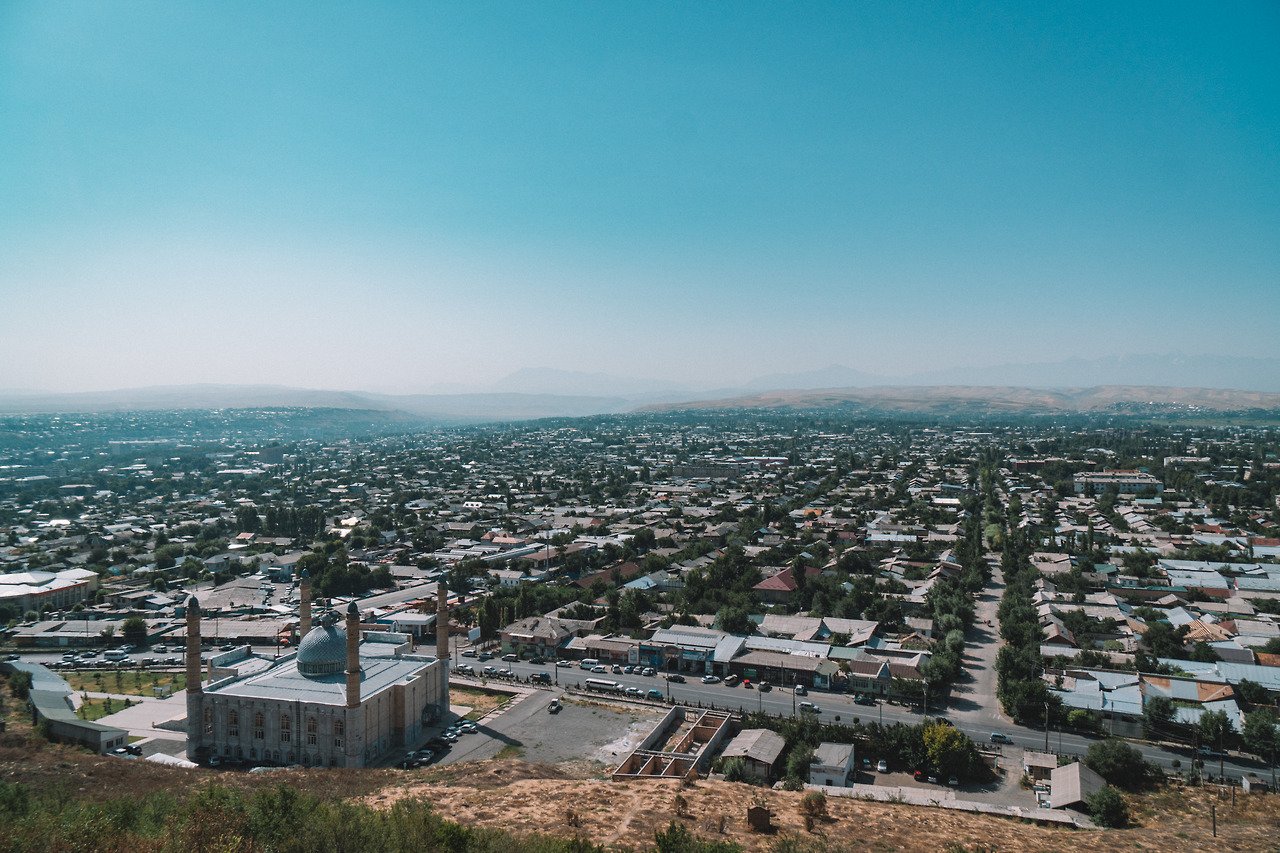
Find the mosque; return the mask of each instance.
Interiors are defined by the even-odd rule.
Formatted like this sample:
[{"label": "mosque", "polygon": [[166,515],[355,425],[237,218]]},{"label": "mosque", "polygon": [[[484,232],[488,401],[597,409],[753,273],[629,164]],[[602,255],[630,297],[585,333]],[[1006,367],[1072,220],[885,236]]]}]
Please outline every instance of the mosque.
[{"label": "mosque", "polygon": [[426,729],[446,715],[449,707],[447,610],[442,595],[437,608],[437,657],[413,654],[408,635],[361,630],[359,610],[353,601],[342,618],[335,610],[320,615],[312,626],[309,580],[304,576],[301,583],[300,641],[295,652],[276,659],[252,655],[246,647],[212,657],[209,662],[209,679],[205,681],[201,658],[200,607],[194,595],[187,601],[187,757],[196,762],[241,761],[263,764],[358,768],[375,764],[388,755],[418,746]]}]

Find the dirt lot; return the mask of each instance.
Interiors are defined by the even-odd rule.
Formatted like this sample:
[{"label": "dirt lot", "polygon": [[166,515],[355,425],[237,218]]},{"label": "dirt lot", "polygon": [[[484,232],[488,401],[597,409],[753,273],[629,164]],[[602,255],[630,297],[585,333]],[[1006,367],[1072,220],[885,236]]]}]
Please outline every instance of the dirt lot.
[{"label": "dirt lot", "polygon": [[450,704],[470,707],[471,711],[466,714],[466,719],[473,720],[478,720],[489,712],[506,704],[512,700],[512,694],[467,687],[450,685]]},{"label": "dirt lot", "polygon": [[[445,814],[464,823],[581,837],[620,848],[651,848],[654,832],[677,818],[699,835],[737,841],[750,850],[764,850],[784,834],[824,841],[830,850],[919,851],[969,849],[1015,851],[1077,850],[1085,851],[1274,850],[1279,821],[1275,813],[1280,801],[1273,796],[1238,799],[1236,808],[1204,791],[1170,791],[1133,801],[1140,826],[1124,830],[1075,830],[1041,827],[1023,821],[930,808],[830,798],[830,820],[820,822],[810,836],[798,812],[799,793],[769,791],[738,784],[702,781],[687,789],[674,782],[605,782],[548,777],[547,769],[518,762],[494,762],[445,768],[399,783],[364,800],[381,808],[403,797],[427,797]],[[745,825],[746,808],[763,795],[780,830],[774,835],[752,834]],[[1209,804],[1218,803],[1218,838],[1210,835]],[[678,793],[687,800],[687,818],[676,817],[675,798]],[[725,817],[724,834],[719,832],[721,816]]]}]

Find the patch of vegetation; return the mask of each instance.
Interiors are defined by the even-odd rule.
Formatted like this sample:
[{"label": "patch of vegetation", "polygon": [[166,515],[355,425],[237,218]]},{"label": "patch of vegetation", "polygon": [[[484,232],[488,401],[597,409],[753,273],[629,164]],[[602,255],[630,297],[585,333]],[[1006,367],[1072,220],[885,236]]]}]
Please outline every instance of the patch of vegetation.
[{"label": "patch of vegetation", "polygon": [[[351,802],[325,800],[282,785],[252,793],[215,785],[199,788],[186,795],[163,792],[140,797],[121,797],[94,803],[55,795],[44,795],[19,783],[0,782],[0,851],[59,850],[132,851],[173,851],[206,850],[233,851],[271,850],[283,853],[332,849],[404,851],[445,850],[461,853],[513,849],[535,853],[585,853],[604,849],[581,839],[566,840],[544,836],[516,836],[497,830],[461,826],[436,814],[427,801],[405,800],[384,811]],[[713,849],[687,846],[662,848],[674,851]]]}]

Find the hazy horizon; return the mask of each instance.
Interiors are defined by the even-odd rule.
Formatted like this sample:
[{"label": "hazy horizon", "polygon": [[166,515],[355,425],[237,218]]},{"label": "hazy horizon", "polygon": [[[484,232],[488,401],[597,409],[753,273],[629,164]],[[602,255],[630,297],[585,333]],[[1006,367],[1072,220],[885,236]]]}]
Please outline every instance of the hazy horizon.
[{"label": "hazy horizon", "polygon": [[62,392],[205,383],[413,393],[493,386],[521,368],[546,368],[710,389],[837,365],[889,378],[1153,356],[1196,376],[1195,357],[1280,358],[1280,85],[1273,54],[1280,16],[1275,4],[1084,4],[1042,9],[990,5],[538,4],[105,4],[9,3],[0,13],[0,345],[0,389]]}]

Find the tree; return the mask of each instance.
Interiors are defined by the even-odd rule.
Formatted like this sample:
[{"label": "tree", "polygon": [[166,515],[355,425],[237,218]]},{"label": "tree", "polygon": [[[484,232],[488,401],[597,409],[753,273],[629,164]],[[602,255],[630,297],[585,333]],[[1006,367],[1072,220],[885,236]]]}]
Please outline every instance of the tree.
[{"label": "tree", "polygon": [[1122,740],[1112,738],[1092,745],[1089,749],[1083,763],[1097,773],[1110,784],[1129,790],[1136,790],[1145,786],[1151,777],[1151,767],[1145,760],[1140,751]]},{"label": "tree", "polygon": [[1143,709],[1143,724],[1146,737],[1153,739],[1162,735],[1168,734],[1168,727],[1174,716],[1175,710],[1172,702],[1169,698],[1161,696],[1152,696],[1147,699]]},{"label": "tree", "polygon": [[14,697],[21,701],[25,701],[28,697],[33,684],[32,674],[27,671],[17,671],[10,676],[9,681],[9,688]]},{"label": "tree", "polygon": [[727,605],[718,610],[717,619],[720,629],[731,634],[746,635],[753,634],[755,630],[755,623],[751,620],[746,607]]},{"label": "tree", "polygon": [[1184,653],[1185,638],[1188,629],[1185,625],[1174,628],[1168,621],[1158,621],[1148,624],[1148,629],[1142,640],[1152,655],[1158,658],[1180,658]]},{"label": "tree", "polygon": [[145,621],[141,617],[135,616],[131,616],[124,621],[122,631],[125,642],[138,646],[146,645],[147,640],[147,629]]},{"label": "tree", "polygon": [[969,777],[973,773],[977,756],[975,747],[971,739],[953,726],[940,723],[931,723],[923,727],[923,739],[927,757],[930,765],[945,776]]},{"label": "tree", "polygon": [[1277,715],[1275,710],[1270,708],[1261,708],[1248,714],[1245,721],[1243,731],[1243,742],[1246,750],[1264,759],[1270,759],[1280,745],[1280,731],[1277,727]]},{"label": "tree", "polygon": [[99,636],[101,637],[109,643],[114,639],[115,633],[115,625],[107,625],[99,632]]},{"label": "tree", "polygon": [[1201,744],[1213,746],[1226,746],[1234,736],[1234,730],[1225,711],[1220,710],[1202,713],[1198,727]]},{"label": "tree", "polygon": [[1129,816],[1126,801],[1116,788],[1108,785],[1086,798],[1086,804],[1095,823],[1100,826],[1110,828],[1118,828],[1127,825]]}]

